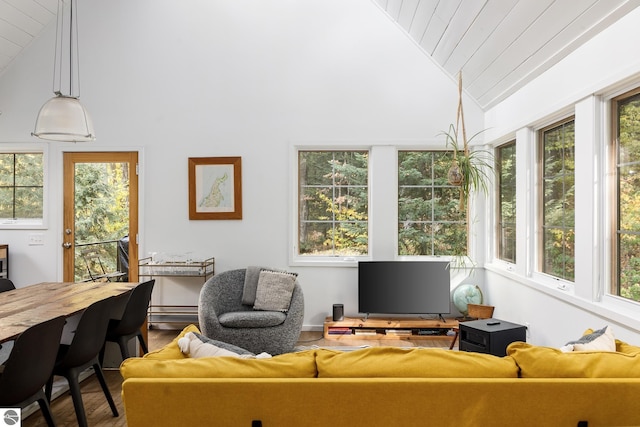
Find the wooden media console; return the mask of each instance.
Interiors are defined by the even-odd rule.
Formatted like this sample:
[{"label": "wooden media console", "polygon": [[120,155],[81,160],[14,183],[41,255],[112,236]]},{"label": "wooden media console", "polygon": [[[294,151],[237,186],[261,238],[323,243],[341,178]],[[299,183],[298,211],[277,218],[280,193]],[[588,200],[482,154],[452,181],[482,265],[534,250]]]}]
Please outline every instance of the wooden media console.
[{"label": "wooden media console", "polygon": [[[366,339],[375,339],[379,340],[390,339],[417,340],[440,339],[446,338],[448,331],[457,329],[460,323],[455,319],[427,319],[412,317],[403,318],[375,317],[364,318],[346,317],[340,321],[333,321],[331,317],[327,317],[324,323],[324,338],[329,340]],[[452,340],[456,337],[451,335]]]}]

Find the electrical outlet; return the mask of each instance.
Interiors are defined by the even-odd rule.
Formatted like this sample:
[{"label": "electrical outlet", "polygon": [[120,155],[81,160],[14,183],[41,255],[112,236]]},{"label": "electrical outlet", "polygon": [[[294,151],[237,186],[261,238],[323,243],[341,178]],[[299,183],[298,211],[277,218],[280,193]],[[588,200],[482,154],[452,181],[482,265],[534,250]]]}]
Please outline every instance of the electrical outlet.
[{"label": "electrical outlet", "polygon": [[526,334],[527,338],[530,338],[531,336],[531,327],[529,322],[524,322],[524,326],[526,327]]},{"label": "electrical outlet", "polygon": [[43,233],[30,233],[28,236],[28,245],[32,246],[37,245],[44,245],[44,237]]}]

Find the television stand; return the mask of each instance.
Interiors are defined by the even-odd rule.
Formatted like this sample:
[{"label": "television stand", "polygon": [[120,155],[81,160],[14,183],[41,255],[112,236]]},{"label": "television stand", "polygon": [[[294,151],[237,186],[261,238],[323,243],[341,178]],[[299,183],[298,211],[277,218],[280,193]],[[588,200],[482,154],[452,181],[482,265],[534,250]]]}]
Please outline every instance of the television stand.
[{"label": "television stand", "polygon": [[446,335],[451,330],[459,327],[458,320],[452,318],[446,319],[440,315],[438,319],[428,319],[413,317],[371,317],[361,318],[347,317],[339,321],[333,321],[331,316],[325,319],[323,335],[324,339],[331,340],[374,339],[381,340],[428,340],[449,338],[453,340],[455,336]]}]

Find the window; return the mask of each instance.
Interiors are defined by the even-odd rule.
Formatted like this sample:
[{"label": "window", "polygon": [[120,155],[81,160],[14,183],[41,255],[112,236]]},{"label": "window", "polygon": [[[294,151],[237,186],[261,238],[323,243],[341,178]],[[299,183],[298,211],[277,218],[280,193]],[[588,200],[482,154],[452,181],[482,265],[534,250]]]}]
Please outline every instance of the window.
[{"label": "window", "polygon": [[575,214],[574,169],[575,122],[572,118],[540,131],[541,165],[541,243],[540,270],[545,273],[561,279],[573,281],[574,277],[575,264],[574,237]]},{"label": "window", "polygon": [[616,168],[617,191],[615,204],[617,213],[613,254],[613,258],[615,265],[611,293],[635,301],[640,301],[640,172],[640,116],[640,95],[636,90],[635,94],[627,94],[614,101],[614,114],[617,124],[615,131]]},{"label": "window", "polygon": [[28,153],[0,153],[0,224],[43,224],[44,194],[43,185],[44,179],[43,154],[34,152]]},{"label": "window", "polygon": [[344,256],[359,256],[368,254],[368,151],[298,151],[298,255],[331,257]]},{"label": "window", "polygon": [[466,209],[460,209],[459,189],[449,184],[447,180],[451,160],[443,151],[398,151],[398,255],[442,255],[463,256],[467,254],[467,232]]},{"label": "window", "polygon": [[516,263],[516,147],[515,140],[497,148],[496,153],[496,168],[498,183],[497,208],[497,255],[499,259],[513,263]]}]

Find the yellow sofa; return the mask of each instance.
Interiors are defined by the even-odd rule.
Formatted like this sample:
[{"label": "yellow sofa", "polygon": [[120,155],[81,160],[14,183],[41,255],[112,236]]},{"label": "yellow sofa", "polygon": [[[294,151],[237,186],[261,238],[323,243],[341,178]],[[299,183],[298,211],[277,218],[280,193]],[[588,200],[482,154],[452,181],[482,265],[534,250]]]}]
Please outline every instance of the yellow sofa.
[{"label": "yellow sofa", "polygon": [[640,348],[621,344],[626,353],[583,352],[566,354],[554,349],[514,342],[510,347],[508,356],[502,358],[483,354],[434,349],[375,347],[349,352],[321,349],[285,354],[268,359],[241,359],[230,357],[187,358],[181,353],[176,340],[189,331],[198,331],[191,325],[164,348],[141,357],[128,359],[120,366],[124,380],[122,393],[128,427],[193,426],[458,426],[480,427],[519,426],[640,426],[640,411],[636,410],[640,392]]}]

